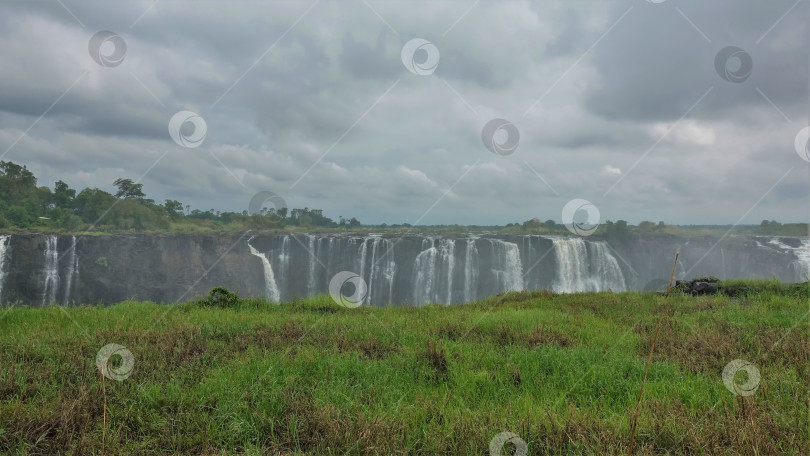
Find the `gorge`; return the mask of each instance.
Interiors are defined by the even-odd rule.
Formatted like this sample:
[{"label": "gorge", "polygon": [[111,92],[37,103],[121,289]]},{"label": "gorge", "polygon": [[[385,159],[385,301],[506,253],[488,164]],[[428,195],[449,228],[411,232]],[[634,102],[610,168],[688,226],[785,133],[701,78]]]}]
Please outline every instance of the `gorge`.
[{"label": "gorge", "polygon": [[341,271],[351,271],[363,278],[368,286],[363,305],[423,305],[429,303],[458,304],[513,290],[547,289],[561,293],[593,291],[645,289],[652,282],[668,279],[675,252],[680,252],[676,278],[714,275],[719,278],[774,278],[789,282],[806,281],[810,270],[810,241],[804,237],[766,236],[692,237],[635,234],[619,239],[526,235],[470,235],[454,238],[418,235],[392,237],[380,235],[320,234],[167,235],[141,234],[83,236],[27,233],[0,235],[0,301],[3,305],[90,304],[111,304],[130,299],[169,303],[188,300],[206,294],[213,286],[224,286],[244,296],[261,296],[277,302],[328,292],[329,279]]}]

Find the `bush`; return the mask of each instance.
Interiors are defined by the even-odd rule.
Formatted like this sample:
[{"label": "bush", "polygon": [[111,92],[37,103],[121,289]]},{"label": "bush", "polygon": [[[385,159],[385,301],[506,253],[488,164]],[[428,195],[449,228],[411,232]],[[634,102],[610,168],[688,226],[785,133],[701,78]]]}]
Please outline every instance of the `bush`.
[{"label": "bush", "polygon": [[208,297],[200,300],[199,304],[206,306],[210,306],[222,308],[232,308],[237,307],[240,303],[240,298],[238,294],[230,291],[223,287],[214,287],[209,293]]}]

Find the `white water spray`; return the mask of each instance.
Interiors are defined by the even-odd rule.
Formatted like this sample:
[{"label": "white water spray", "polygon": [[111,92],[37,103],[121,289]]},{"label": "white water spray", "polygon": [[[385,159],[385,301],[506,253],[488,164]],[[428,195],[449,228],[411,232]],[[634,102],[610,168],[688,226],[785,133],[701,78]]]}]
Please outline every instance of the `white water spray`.
[{"label": "white water spray", "polygon": [[42,304],[45,305],[54,303],[56,298],[56,291],[59,283],[58,264],[57,235],[49,235],[46,241],[45,259],[44,263],[42,300]]},{"label": "white water spray", "polygon": [[6,259],[8,254],[11,236],[9,235],[0,235],[0,302],[2,302],[2,293],[4,280],[6,275],[5,268]]},{"label": "white water spray", "polygon": [[64,304],[68,304],[73,285],[77,281],[79,272],[78,265],[78,257],[76,253],[76,236],[72,236],[72,243],[69,252],[67,273],[65,287],[62,302]]},{"label": "white water spray", "polygon": [[280,302],[280,295],[271,264],[267,257],[253,247],[250,242],[253,238],[252,236],[247,242],[248,247],[251,254],[260,258],[261,259],[264,271],[265,293],[268,298],[273,302]]}]

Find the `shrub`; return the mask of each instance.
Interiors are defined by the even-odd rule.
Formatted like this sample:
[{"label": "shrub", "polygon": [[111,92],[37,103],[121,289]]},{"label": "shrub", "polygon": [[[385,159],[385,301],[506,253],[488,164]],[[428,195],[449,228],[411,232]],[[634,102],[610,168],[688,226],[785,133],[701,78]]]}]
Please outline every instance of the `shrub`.
[{"label": "shrub", "polygon": [[199,301],[201,305],[218,307],[223,308],[233,308],[238,306],[240,302],[240,298],[238,294],[230,291],[223,287],[214,287],[209,293],[208,297],[204,298]]}]

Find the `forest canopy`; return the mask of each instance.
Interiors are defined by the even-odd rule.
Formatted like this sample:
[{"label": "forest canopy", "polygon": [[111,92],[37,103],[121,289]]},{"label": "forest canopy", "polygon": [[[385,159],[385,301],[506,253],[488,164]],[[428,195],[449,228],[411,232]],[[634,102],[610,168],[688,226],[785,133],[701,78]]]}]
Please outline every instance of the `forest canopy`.
[{"label": "forest canopy", "polygon": [[78,192],[60,179],[55,183],[53,189],[43,186],[38,187],[35,175],[25,167],[12,162],[0,161],[0,229],[4,230],[45,228],[69,231],[184,231],[183,228],[203,228],[223,230],[264,229],[295,227],[353,228],[361,225],[358,219],[340,217],[337,222],[323,215],[322,209],[297,208],[289,210],[285,207],[279,209],[263,208],[255,214],[249,214],[247,210],[239,212],[223,212],[212,209],[207,210],[193,209],[177,200],[167,199],[161,204],[147,197],[143,190],[143,185],[126,178],[118,178],[112,183],[116,190],[113,194],[98,188],[86,188]]}]

